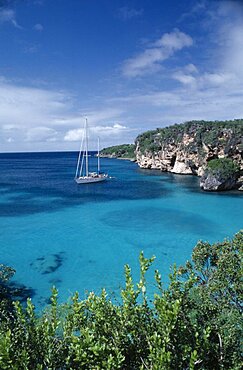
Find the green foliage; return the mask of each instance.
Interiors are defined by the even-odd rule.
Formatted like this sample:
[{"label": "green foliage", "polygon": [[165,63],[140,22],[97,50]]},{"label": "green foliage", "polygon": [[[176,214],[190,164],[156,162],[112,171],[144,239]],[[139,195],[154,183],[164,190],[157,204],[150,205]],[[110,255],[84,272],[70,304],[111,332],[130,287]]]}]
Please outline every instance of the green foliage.
[{"label": "green foliage", "polygon": [[224,147],[225,154],[230,154],[233,148],[237,146],[238,150],[241,150],[241,142],[243,135],[243,119],[236,119],[238,120],[224,121],[191,121],[180,124],[176,124],[163,128],[158,128],[155,130],[144,132],[136,138],[136,146],[139,142],[139,148],[141,153],[150,152],[155,153],[168,144],[179,144],[183,146],[182,141],[184,134],[188,135],[195,140],[191,143],[183,147],[184,151],[197,152],[199,156],[203,158],[205,155],[203,145],[204,144],[210,147],[215,147],[222,144]]},{"label": "green foliage", "polygon": [[208,162],[206,169],[206,173],[208,173],[216,177],[221,179],[226,180],[233,177],[239,172],[240,168],[238,164],[234,162],[229,158],[221,158],[219,159],[214,159]]},{"label": "green foliage", "polygon": [[18,302],[14,302],[14,319],[3,318],[0,323],[0,369],[43,369],[108,369],[112,370],[121,369],[159,370],[182,369],[228,369],[237,370],[242,369],[240,339],[242,335],[242,268],[243,232],[239,232],[233,239],[213,244],[199,241],[193,251],[192,260],[178,270],[175,266],[171,272],[169,286],[164,289],[159,271],[155,270],[155,279],[157,290],[152,303],[148,295],[145,276],[155,257],[149,259],[140,254],[140,278],[137,283],[133,281],[131,269],[127,264],[125,268],[125,285],[121,292],[121,302],[115,304],[104,289],[99,296],[91,292],[84,300],[80,300],[77,292],[72,298],[71,302],[61,306],[57,302],[57,290],[53,288],[50,306],[38,317],[30,298],[25,309]]},{"label": "green foliage", "polygon": [[102,149],[100,153],[101,156],[112,156],[118,158],[122,158],[135,159],[135,145],[133,144],[125,144],[121,145],[113,146],[106,148]]},{"label": "green foliage", "polygon": [[10,301],[11,291],[11,290],[8,285],[9,280],[12,278],[15,273],[14,269],[8,266],[1,264],[0,265],[0,321],[5,318],[11,316],[13,311],[12,306]]}]

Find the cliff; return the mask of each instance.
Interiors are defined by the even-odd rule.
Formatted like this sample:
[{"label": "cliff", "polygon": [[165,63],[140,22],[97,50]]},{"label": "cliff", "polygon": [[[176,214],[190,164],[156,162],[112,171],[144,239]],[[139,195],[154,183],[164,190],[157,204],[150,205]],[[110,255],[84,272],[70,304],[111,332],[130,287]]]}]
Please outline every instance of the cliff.
[{"label": "cliff", "polygon": [[155,130],[146,132],[138,136],[135,142],[136,148],[135,152],[138,165],[142,168],[155,169],[181,174],[192,174],[200,176],[203,175],[208,162],[213,159],[224,158],[229,158],[238,164],[241,170],[243,170],[243,119],[229,121],[192,121],[181,124],[177,124],[164,128],[159,128]]},{"label": "cliff", "polygon": [[214,159],[208,162],[205,170],[203,175],[200,180],[200,186],[203,190],[210,191],[215,191],[228,190],[241,187],[241,182],[238,181],[240,174],[240,166],[236,162],[229,158],[220,158]]}]

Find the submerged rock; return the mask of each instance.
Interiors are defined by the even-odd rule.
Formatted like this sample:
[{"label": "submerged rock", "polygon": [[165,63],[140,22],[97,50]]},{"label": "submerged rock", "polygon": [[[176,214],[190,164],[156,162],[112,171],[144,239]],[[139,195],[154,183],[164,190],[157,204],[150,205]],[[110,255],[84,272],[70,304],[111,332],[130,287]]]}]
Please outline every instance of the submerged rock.
[{"label": "submerged rock", "polygon": [[57,254],[51,254],[44,256],[38,258],[30,264],[31,267],[36,270],[42,274],[49,274],[54,272],[63,264],[64,256],[64,252],[61,252]]}]

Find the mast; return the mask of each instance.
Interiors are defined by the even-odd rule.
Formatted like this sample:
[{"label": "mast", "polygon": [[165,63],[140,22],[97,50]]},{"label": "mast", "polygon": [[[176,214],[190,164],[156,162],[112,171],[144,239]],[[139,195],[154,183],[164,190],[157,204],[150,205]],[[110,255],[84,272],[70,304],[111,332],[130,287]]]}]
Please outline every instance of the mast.
[{"label": "mast", "polygon": [[81,155],[83,147],[84,135],[84,131],[83,133],[80,145],[78,160],[76,170],[75,178],[79,177],[78,176],[79,169],[80,169],[80,173],[79,176],[81,176],[82,169],[83,165],[83,157],[82,160],[81,167],[80,165]]},{"label": "mast", "polygon": [[81,153],[81,144],[80,147],[78,159],[76,170],[75,178],[79,177],[78,176],[79,167],[80,163]]},{"label": "mast", "polygon": [[89,173],[88,164],[88,125],[87,118],[85,118],[85,140],[86,146],[85,144],[86,148],[86,175],[88,178]]},{"label": "mast", "polygon": [[98,151],[97,155],[98,167],[98,175],[100,172],[100,139],[98,136]]}]

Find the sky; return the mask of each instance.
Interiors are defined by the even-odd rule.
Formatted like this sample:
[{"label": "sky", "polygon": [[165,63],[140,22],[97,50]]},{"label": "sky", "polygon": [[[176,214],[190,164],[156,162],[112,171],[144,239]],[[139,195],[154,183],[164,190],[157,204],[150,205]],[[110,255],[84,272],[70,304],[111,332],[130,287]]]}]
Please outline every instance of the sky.
[{"label": "sky", "polygon": [[102,147],[125,143],[132,143],[138,134],[148,130],[190,120],[219,120],[243,118],[243,0],[128,0],[0,0],[0,152],[78,150],[83,131],[84,117],[88,118],[91,149],[95,149],[99,135]]}]

